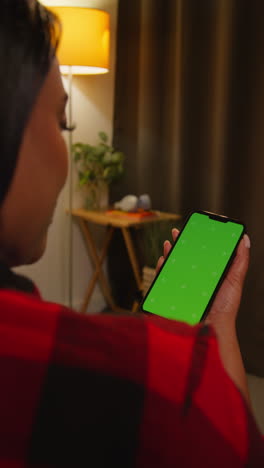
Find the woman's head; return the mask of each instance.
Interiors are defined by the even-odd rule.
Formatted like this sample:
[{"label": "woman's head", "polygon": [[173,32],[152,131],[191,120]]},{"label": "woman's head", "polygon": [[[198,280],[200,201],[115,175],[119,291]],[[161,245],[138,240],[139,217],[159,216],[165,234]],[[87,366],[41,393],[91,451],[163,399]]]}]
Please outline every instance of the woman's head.
[{"label": "woman's head", "polygon": [[52,218],[58,195],[66,179],[67,167],[67,157],[65,144],[60,131],[65,124],[65,107],[66,99],[55,55],[59,27],[56,19],[42,6],[34,0],[2,0],[1,5],[0,32],[0,126],[1,130],[0,139],[0,258],[11,265],[27,263],[37,260],[42,254],[45,248],[47,230]]}]

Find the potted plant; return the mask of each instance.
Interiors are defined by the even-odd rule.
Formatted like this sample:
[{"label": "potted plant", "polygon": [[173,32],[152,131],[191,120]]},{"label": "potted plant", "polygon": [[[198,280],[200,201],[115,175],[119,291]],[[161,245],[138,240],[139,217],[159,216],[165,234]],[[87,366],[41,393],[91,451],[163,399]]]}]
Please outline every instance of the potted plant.
[{"label": "potted plant", "polygon": [[109,139],[106,133],[101,131],[98,134],[99,139],[98,144],[94,146],[78,142],[72,146],[72,152],[78,173],[78,186],[81,188],[85,188],[87,193],[85,205],[85,209],[102,209],[108,207],[109,191],[109,185],[118,180],[122,175],[124,171],[124,153],[117,151],[109,144]]}]

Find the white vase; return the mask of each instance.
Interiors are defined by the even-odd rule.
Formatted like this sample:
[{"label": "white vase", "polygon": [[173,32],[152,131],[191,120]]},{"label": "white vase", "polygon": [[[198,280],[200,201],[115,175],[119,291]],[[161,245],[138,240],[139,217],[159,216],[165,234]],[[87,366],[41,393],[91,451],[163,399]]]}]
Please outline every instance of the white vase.
[{"label": "white vase", "polygon": [[95,184],[90,184],[85,187],[85,205],[84,207],[89,210],[104,210],[108,208],[109,204],[109,188],[108,184],[103,181],[101,181]]}]

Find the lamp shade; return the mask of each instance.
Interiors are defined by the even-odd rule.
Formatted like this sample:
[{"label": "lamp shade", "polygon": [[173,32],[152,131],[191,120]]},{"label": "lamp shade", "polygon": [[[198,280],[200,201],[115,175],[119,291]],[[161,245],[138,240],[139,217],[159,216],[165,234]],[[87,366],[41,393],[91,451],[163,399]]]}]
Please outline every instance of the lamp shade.
[{"label": "lamp shade", "polygon": [[61,7],[47,7],[60,18],[62,26],[62,36],[57,52],[57,56],[61,66],[61,72],[67,75],[70,66],[72,74],[100,74],[107,73],[109,69],[110,22],[108,12],[96,9],[77,7]]}]

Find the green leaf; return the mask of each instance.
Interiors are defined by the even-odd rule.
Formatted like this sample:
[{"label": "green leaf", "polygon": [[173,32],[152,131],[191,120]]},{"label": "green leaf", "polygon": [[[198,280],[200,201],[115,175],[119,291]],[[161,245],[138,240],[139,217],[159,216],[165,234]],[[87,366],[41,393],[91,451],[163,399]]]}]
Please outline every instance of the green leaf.
[{"label": "green leaf", "polygon": [[100,139],[104,142],[107,143],[108,139],[108,137],[106,133],[102,131],[101,130],[98,134]]},{"label": "green leaf", "polygon": [[112,155],[112,161],[115,163],[121,163],[119,162],[123,161],[124,157],[123,153],[119,152],[114,152]]},{"label": "green leaf", "polygon": [[84,178],[79,181],[79,186],[82,187],[87,183],[87,180]]},{"label": "green leaf", "polygon": [[78,142],[78,143],[73,144],[71,147],[72,152],[81,152],[83,148],[84,145],[82,143]]},{"label": "green leaf", "polygon": [[119,176],[121,176],[124,172],[124,168],[122,164],[119,164],[117,167],[117,171]]},{"label": "green leaf", "polygon": [[107,165],[112,163],[112,153],[108,151],[104,154],[103,161],[104,165]]},{"label": "green leaf", "polygon": [[79,153],[75,153],[74,156],[74,161],[76,162],[80,161],[81,158],[81,154]]}]

